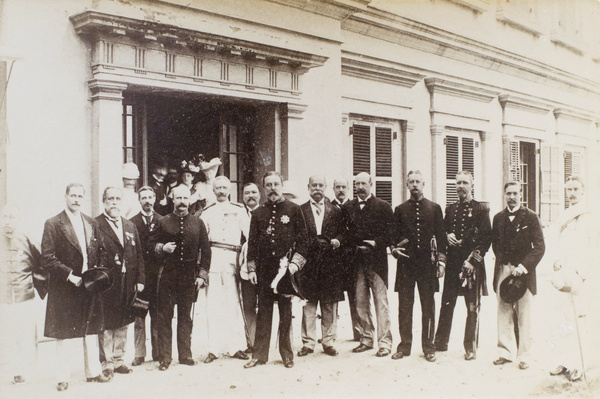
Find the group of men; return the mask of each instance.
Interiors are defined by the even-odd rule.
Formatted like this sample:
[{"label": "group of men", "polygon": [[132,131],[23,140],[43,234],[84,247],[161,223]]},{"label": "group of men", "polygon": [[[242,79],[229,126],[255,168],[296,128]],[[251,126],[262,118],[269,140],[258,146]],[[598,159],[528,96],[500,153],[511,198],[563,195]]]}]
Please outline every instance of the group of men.
[{"label": "group of men", "polygon": [[[396,360],[411,355],[414,290],[417,285],[421,307],[421,345],[426,361],[436,361],[435,351],[447,351],[457,296],[464,295],[467,312],[464,341],[465,361],[476,359],[481,295],[487,295],[484,258],[491,244],[496,257],[492,287],[499,295],[501,282],[511,276],[522,279],[528,290],[511,304],[498,297],[498,347],[500,356],[493,364],[500,365],[519,359],[519,369],[527,369],[530,354],[532,297],[536,294],[536,267],[546,250],[538,215],[521,205],[519,182],[508,182],[503,189],[507,206],[490,221],[488,204],[473,200],[473,175],[462,171],[456,175],[457,202],[447,207],[444,215],[439,205],[423,197],[425,182],[420,171],[408,172],[406,183],[411,198],[395,208],[372,194],[373,181],[367,172],[354,177],[355,199],[348,199],[349,182],[341,177],[333,181],[334,199],[325,198],[327,183],[324,175],[311,176],[307,185],[310,200],[300,206],[284,197],[282,175],[274,171],[266,173],[262,180],[266,201],[260,206],[260,189],[253,182],[243,186],[243,205],[230,201],[231,182],[222,175],[212,181],[216,202],[194,215],[189,212],[191,191],[185,184],[172,187],[172,211],[160,216],[155,190],[148,185],[137,190],[141,211],[129,220],[119,214],[123,190],[108,186],[103,193],[104,212],[94,220],[80,212],[86,190],[79,184],[70,184],[65,191],[66,209],[45,223],[41,255],[42,271],[49,273],[45,335],[57,339],[57,368],[60,372],[58,391],[68,389],[71,347],[76,338],[82,338],[87,382],[110,382],[115,373],[126,374],[133,372],[123,361],[128,327],[134,320],[130,307],[136,296],[149,301],[152,360],[159,362],[159,370],[167,370],[172,362],[172,321],[177,304],[177,344],[179,364],[196,365],[191,350],[193,307],[201,288],[205,287],[209,353],[203,362],[210,363],[224,355],[250,361],[243,366],[247,369],[268,362],[274,302],[279,310],[278,346],[285,368],[294,367],[291,333],[293,294],[305,300],[302,317],[302,346],[297,356],[309,356],[319,341],[326,355],[336,356],[338,305],[347,290],[357,354],[377,347],[376,357],[386,357],[393,351],[388,293],[388,249],[397,261],[395,290],[398,294],[400,342],[391,358]],[[146,358],[145,318],[135,319],[135,354],[132,366],[140,366]],[[434,294],[440,289],[440,278],[444,278],[441,310],[436,331]],[[89,338],[98,334],[100,363],[94,361]],[[317,307],[320,307],[321,339],[317,339]],[[93,288],[106,276],[111,282],[101,290]],[[375,311],[375,321],[371,312],[371,297]],[[34,248],[26,253],[35,258]]]}]

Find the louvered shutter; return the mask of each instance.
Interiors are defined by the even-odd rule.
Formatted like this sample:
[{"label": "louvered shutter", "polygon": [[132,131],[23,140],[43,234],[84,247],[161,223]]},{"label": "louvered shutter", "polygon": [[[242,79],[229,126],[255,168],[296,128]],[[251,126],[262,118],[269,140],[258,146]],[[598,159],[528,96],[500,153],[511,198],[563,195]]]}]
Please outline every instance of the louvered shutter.
[{"label": "louvered shutter", "polygon": [[560,168],[561,156],[559,148],[554,146],[542,146],[541,151],[541,185],[542,189],[541,198],[541,207],[540,207],[542,223],[547,225],[556,220],[560,211],[561,182],[560,181]]},{"label": "louvered shutter", "polygon": [[353,144],[353,174],[356,175],[359,173],[364,172],[371,173],[371,148],[370,127],[368,126],[355,124],[352,128]]},{"label": "louvered shutter", "polygon": [[392,200],[392,182],[390,181],[377,181],[375,187],[375,196],[383,200],[387,201],[391,206]]},{"label": "louvered shutter", "polygon": [[474,138],[464,137],[462,139],[462,170],[467,171],[474,175]]},{"label": "louvered shutter", "polygon": [[522,182],[521,170],[520,165],[520,145],[519,141],[510,141],[510,155],[509,176],[512,181]]},{"label": "louvered shutter", "polygon": [[376,173],[377,177],[392,177],[392,130],[389,128],[376,127],[375,132],[376,156],[375,162],[376,166]]},{"label": "louvered shutter", "polygon": [[[565,184],[569,177],[573,175],[573,153],[569,151],[565,151],[563,155],[564,157],[564,178]],[[566,193],[566,191],[564,191],[564,208],[566,209],[570,206]]]},{"label": "louvered shutter", "polygon": [[456,193],[455,181],[456,175],[459,170],[459,138],[456,136],[447,135],[446,140],[446,205],[448,205],[458,201],[458,197]]}]

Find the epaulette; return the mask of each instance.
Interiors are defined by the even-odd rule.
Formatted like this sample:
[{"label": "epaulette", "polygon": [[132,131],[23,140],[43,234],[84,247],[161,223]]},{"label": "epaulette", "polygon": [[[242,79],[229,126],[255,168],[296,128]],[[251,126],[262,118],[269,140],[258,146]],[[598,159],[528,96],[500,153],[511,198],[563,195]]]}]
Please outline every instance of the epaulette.
[{"label": "epaulette", "polygon": [[211,204],[204,208],[203,210],[205,211],[214,206],[216,203],[211,203]]},{"label": "epaulette", "polygon": [[477,204],[478,202],[480,208],[484,211],[490,212],[489,202],[487,201],[477,201]]},{"label": "epaulette", "polygon": [[236,202],[229,202],[233,205],[240,208],[244,208],[244,205]]}]

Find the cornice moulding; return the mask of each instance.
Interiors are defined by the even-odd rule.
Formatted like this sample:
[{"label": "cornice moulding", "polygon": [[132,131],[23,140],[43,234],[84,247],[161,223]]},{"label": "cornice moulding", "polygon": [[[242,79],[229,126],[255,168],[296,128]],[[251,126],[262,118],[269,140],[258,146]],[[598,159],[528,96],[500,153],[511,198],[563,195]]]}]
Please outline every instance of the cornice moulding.
[{"label": "cornice moulding", "polygon": [[199,51],[221,51],[240,57],[255,57],[260,60],[265,59],[277,63],[286,63],[297,69],[307,69],[324,65],[328,57],[252,42],[186,29],[171,25],[108,14],[95,11],[86,11],[69,17],[77,34],[82,35],[88,35],[94,37],[129,36],[141,41],[156,41],[167,47],[185,47]]},{"label": "cornice moulding", "polygon": [[297,8],[312,13],[339,20],[345,19],[357,12],[367,9],[372,0],[323,0],[319,1],[307,0],[269,0],[269,1],[287,6]]},{"label": "cornice moulding", "polygon": [[395,68],[368,62],[359,61],[342,56],[342,74],[368,80],[377,81],[409,88],[414,86],[419,81],[424,78],[425,75],[418,74],[405,71]]},{"label": "cornice moulding", "polygon": [[486,102],[488,103],[498,96],[499,92],[489,90],[441,79],[437,78],[425,78],[425,83],[428,89],[431,94],[442,93],[450,95],[455,97],[466,98],[482,102]]},{"label": "cornice moulding", "polygon": [[446,0],[448,1],[467,8],[479,13],[482,13],[489,10],[490,4],[489,0]]},{"label": "cornice moulding", "polygon": [[536,36],[541,36],[544,32],[543,27],[525,15],[523,15],[510,7],[506,5],[499,5],[496,12],[496,18],[497,20],[513,27],[520,30],[528,32]]},{"label": "cornice moulding", "polygon": [[593,122],[597,123],[600,119],[600,115],[596,114],[592,114],[574,110],[565,108],[557,108],[552,112],[557,120],[560,118],[568,118],[574,120]]},{"label": "cornice moulding", "polygon": [[561,46],[578,55],[583,55],[584,51],[584,45],[577,39],[564,33],[560,32],[552,32],[550,35],[550,41],[555,44]]},{"label": "cornice moulding", "polygon": [[516,97],[512,95],[499,95],[499,101],[503,109],[508,106],[521,109],[540,114],[545,114],[549,112],[553,107],[549,104],[538,102],[533,100],[520,97]]}]

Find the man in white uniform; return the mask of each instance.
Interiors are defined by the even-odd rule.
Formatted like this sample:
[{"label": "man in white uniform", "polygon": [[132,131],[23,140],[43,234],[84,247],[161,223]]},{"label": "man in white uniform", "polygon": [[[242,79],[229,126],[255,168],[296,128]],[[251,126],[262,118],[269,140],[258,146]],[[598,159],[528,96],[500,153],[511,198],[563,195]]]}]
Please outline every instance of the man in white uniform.
[{"label": "man in white uniform", "polygon": [[241,311],[240,299],[237,280],[237,261],[241,246],[242,236],[248,237],[249,220],[245,208],[241,205],[229,201],[231,184],[228,178],[224,176],[218,176],[213,183],[213,189],[217,202],[207,207],[203,212],[201,217],[206,226],[210,242],[212,255],[207,292],[207,307],[209,352],[204,362],[211,363],[222,354],[228,354],[236,358],[246,360],[250,357],[242,350],[245,344],[244,323]]}]

